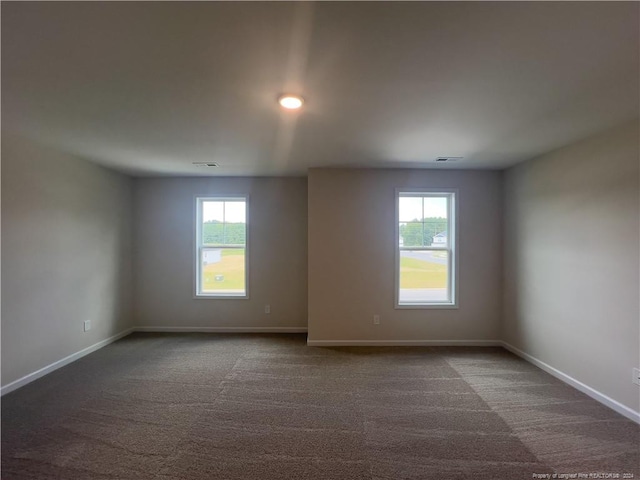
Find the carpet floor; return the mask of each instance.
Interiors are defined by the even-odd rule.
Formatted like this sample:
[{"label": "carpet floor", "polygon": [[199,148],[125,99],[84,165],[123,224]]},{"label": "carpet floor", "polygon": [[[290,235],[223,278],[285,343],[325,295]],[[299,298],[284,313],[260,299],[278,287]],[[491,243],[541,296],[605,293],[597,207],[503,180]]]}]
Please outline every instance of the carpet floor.
[{"label": "carpet floor", "polygon": [[352,480],[449,479],[500,480],[543,478],[640,478],[640,426],[501,348],[431,347],[363,347],[319,348],[306,346],[306,335],[137,334],[127,337],[46,376],[2,398],[2,479],[97,479]]}]

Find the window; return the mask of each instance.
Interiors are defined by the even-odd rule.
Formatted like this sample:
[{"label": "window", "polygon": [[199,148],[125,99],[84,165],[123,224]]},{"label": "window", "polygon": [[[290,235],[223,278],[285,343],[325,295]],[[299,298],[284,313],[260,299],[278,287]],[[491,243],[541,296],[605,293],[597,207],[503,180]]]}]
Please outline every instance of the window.
[{"label": "window", "polygon": [[196,297],[219,297],[248,298],[247,285],[248,258],[247,251],[247,196],[226,196],[224,197],[197,197],[196,202]]},{"label": "window", "polygon": [[423,190],[419,191],[397,191],[397,211],[396,300],[396,306],[400,308],[456,307],[455,281],[456,263],[455,251],[456,247],[455,191],[440,191]]}]

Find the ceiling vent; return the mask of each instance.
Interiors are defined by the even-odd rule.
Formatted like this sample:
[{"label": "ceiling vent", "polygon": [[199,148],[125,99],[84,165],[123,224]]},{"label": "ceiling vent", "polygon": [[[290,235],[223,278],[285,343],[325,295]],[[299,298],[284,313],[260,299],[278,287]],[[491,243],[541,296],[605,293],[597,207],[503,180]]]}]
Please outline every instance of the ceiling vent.
[{"label": "ceiling vent", "polygon": [[435,161],[438,163],[451,162],[455,162],[463,159],[463,157],[437,157]]},{"label": "ceiling vent", "polygon": [[218,167],[219,165],[217,163],[213,162],[193,162],[193,165],[203,167]]}]

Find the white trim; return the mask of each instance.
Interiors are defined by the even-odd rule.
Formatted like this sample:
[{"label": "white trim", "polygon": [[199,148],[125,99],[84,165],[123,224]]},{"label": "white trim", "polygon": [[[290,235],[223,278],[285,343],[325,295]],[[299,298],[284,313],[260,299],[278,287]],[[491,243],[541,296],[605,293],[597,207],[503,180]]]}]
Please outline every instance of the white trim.
[{"label": "white trim", "polygon": [[90,346],[70,355],[27,375],[8,384],[0,388],[0,397],[46,375],[77,360],[87,355],[132,333],[134,329],[130,328],[115,335]]},{"label": "white trim", "polygon": [[313,340],[307,339],[307,346],[479,346],[483,347],[502,346],[502,342],[498,340]]},{"label": "white trim", "polygon": [[637,412],[606,395],[585,384],[548,364],[532,356],[502,340],[502,346],[506,349],[525,360],[580,391],[636,423],[640,424],[640,412]]},{"label": "white trim", "polygon": [[412,310],[427,309],[459,309],[459,306],[456,304],[451,304],[447,303],[437,304],[436,303],[432,304],[416,303],[417,304],[405,303],[401,304],[395,306],[394,309],[399,310],[408,309]]},{"label": "white trim", "polygon": [[[195,235],[194,242],[194,273],[195,271],[193,299],[213,299],[217,300],[234,299],[249,299],[249,285],[250,281],[249,264],[249,257],[250,233],[249,229],[250,221],[250,198],[248,193],[241,194],[209,195],[195,195],[195,225],[193,231]],[[205,293],[201,292],[201,251],[204,247],[201,243],[202,239],[202,203],[205,201],[237,201],[244,200],[245,204],[245,243],[244,247],[226,247],[224,246],[212,248],[244,248],[245,254],[245,278],[244,293],[237,294]]]},{"label": "white trim", "polygon": [[187,333],[187,332],[220,333],[306,333],[308,329],[305,327],[222,327],[179,327],[157,326],[139,326],[132,329],[135,332],[155,332],[159,333],[164,332]]},{"label": "white trim", "polygon": [[[459,190],[455,188],[437,188],[404,187],[395,189],[395,262],[394,309],[433,309],[446,308],[455,309],[459,308],[458,297],[459,262],[457,258],[457,252],[459,241]],[[444,196],[448,198],[447,205],[447,216],[449,241],[447,248],[435,247],[422,247],[421,250],[442,250],[448,252],[448,275],[447,288],[449,295],[449,300],[444,302],[432,302],[400,303],[400,266],[401,248],[399,244],[400,232],[399,203],[401,196]]]}]

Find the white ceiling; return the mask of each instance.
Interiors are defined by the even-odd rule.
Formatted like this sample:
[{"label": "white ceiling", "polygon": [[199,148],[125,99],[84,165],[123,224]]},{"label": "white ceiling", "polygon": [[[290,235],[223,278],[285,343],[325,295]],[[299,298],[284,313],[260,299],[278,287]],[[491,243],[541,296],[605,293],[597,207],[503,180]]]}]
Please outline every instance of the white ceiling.
[{"label": "white ceiling", "polygon": [[[134,175],[304,175],[308,168],[325,166],[503,168],[639,116],[639,4],[635,2],[361,2],[293,3],[276,2],[2,2],[2,131],[23,135]],[[307,100],[304,112],[280,112],[275,98],[282,92],[300,92]],[[464,160],[451,165],[434,165],[436,156],[464,156]],[[191,165],[205,160],[221,164],[214,170]]]}]

